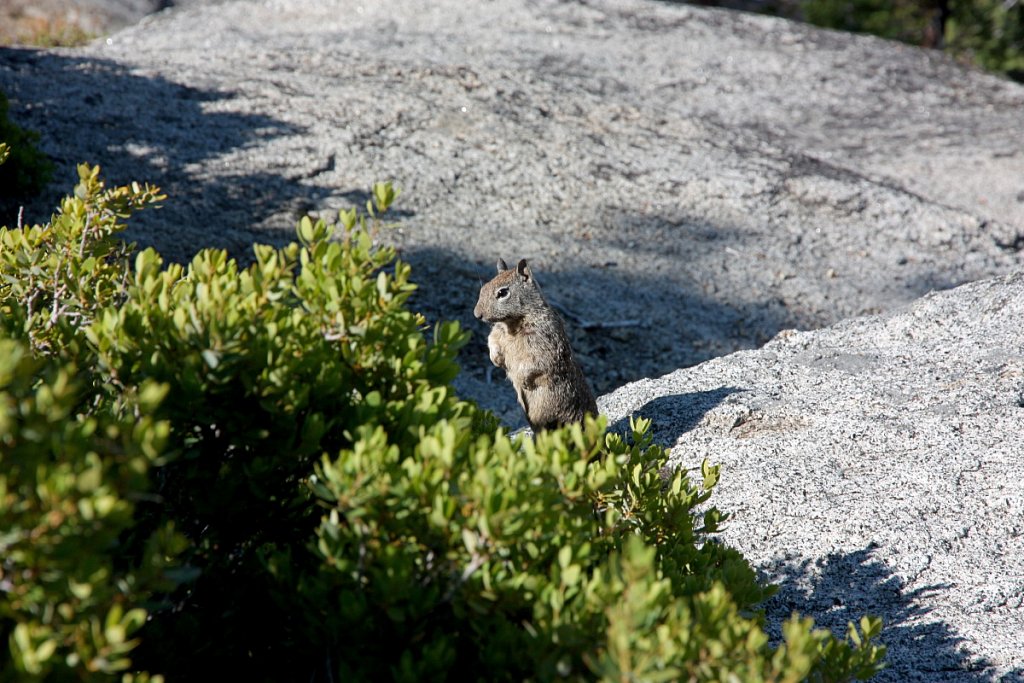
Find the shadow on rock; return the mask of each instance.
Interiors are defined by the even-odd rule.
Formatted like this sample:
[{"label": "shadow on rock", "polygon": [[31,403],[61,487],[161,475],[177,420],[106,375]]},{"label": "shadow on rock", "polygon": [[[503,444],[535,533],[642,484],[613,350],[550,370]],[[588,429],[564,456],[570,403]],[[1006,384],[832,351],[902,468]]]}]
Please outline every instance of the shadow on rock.
[{"label": "shadow on rock", "polygon": [[[40,147],[55,161],[56,170],[50,188],[26,207],[26,222],[43,222],[77,181],[76,165],[83,162],[100,165],[108,186],[136,181],[156,184],[169,196],[162,209],[145,211],[132,218],[126,238],[158,249],[167,258],[180,261],[190,259],[197,249],[208,246],[228,249],[234,257],[247,255],[253,242],[283,243],[292,238],[293,222],[260,229],[270,216],[286,211],[296,218],[313,207],[318,189],[305,184],[301,174],[288,175],[282,167],[217,175],[203,169],[231,165],[233,151],[283,136],[302,135],[302,128],[263,114],[218,111],[218,102],[233,98],[233,92],[209,90],[173,82],[160,76],[138,75],[125,66],[108,60],[25,49],[0,49],[0,88],[11,100],[11,115],[19,125],[41,131]],[[0,222],[12,222],[5,215]]]},{"label": "shadow on rock", "polygon": [[[349,205],[356,208],[361,212],[365,211],[368,203],[374,203],[374,198],[371,191],[355,188],[340,192],[334,194],[335,197],[342,200]],[[409,219],[415,216],[416,212],[407,208],[402,207],[400,199],[397,207],[392,206],[383,217],[384,221],[388,223],[402,221]],[[333,168],[333,155],[331,158],[331,168]],[[331,215],[331,222],[335,218]]]},{"label": "shadow on rock", "polygon": [[645,404],[630,415],[624,416],[609,426],[609,430],[626,435],[630,430],[630,417],[643,417],[653,421],[651,432],[655,443],[670,449],[681,436],[695,427],[705,415],[725,400],[730,395],[744,390],[733,387],[721,387],[713,390],[661,396]]},{"label": "shadow on rock", "polygon": [[[863,550],[850,553],[834,553],[816,561],[806,560],[796,563],[782,558],[770,569],[771,579],[780,585],[779,592],[765,604],[768,632],[776,642],[781,639],[781,624],[795,612],[814,617],[817,626],[829,629],[838,637],[845,637],[848,622],[857,623],[862,615],[878,616],[884,621],[881,640],[887,647],[888,668],[872,680],[883,681],[995,681],[989,662],[972,657],[961,649],[962,639],[944,622],[929,619],[929,608],[922,606],[927,602],[935,602],[935,595],[956,589],[949,585],[931,585],[909,590],[902,579],[894,575],[882,561],[873,557],[877,546],[871,545]],[[1019,677],[1000,680],[1020,681]]]},{"label": "shadow on rock", "polygon": [[[561,311],[574,352],[598,396],[631,381],[665,374],[736,350],[755,347],[764,340],[742,332],[743,321],[752,314],[748,307],[712,298],[652,274],[537,259],[533,269],[547,299]],[[494,276],[494,262],[445,248],[412,246],[401,249],[401,258],[413,266],[413,279],[420,287],[409,304],[432,322],[439,320],[457,320],[474,335],[463,353],[463,367],[470,372],[484,372],[488,358],[486,343],[489,326],[474,319],[472,313],[481,285]],[[769,338],[792,321],[762,311],[758,331]],[[604,326],[610,321],[628,320],[628,325]],[[515,254],[496,254],[509,259]]]}]

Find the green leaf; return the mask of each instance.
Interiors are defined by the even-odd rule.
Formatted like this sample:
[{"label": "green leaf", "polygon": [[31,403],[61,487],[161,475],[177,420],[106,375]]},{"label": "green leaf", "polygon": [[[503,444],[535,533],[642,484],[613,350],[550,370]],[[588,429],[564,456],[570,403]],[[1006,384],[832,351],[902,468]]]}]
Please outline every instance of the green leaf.
[{"label": "green leaf", "polygon": [[474,553],[477,547],[478,537],[476,533],[470,529],[464,527],[461,531],[462,542],[467,551]]}]

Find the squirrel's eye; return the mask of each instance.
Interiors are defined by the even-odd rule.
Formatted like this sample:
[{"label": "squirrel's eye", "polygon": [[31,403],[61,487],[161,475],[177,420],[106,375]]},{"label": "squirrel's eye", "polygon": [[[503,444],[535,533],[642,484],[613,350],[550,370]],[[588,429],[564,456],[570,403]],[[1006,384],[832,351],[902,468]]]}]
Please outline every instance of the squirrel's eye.
[{"label": "squirrel's eye", "polygon": [[507,298],[509,294],[509,290],[506,286],[501,288],[496,291],[496,299],[502,299]]}]

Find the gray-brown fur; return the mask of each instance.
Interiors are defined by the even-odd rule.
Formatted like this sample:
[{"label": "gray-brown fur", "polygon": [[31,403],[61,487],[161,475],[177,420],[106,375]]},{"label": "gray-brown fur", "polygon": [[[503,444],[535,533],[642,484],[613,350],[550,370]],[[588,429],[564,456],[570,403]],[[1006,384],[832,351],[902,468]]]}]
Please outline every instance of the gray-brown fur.
[{"label": "gray-brown fur", "polygon": [[546,301],[525,259],[512,270],[499,258],[497,275],[482,287],[474,312],[475,316],[493,325],[488,341],[490,359],[494,365],[505,370],[515,389],[519,403],[534,431],[582,421],[586,413],[597,415],[596,402],[592,391],[573,355],[562,319]]}]

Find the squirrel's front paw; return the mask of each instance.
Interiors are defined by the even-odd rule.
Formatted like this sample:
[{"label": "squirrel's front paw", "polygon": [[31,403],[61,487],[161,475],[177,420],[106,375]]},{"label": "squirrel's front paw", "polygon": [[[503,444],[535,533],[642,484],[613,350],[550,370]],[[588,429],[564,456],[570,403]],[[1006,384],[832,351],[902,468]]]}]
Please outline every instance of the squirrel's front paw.
[{"label": "squirrel's front paw", "polygon": [[506,335],[504,328],[500,325],[496,325],[489,334],[488,341],[489,358],[495,366],[504,369],[505,367],[505,356],[502,342]]}]

